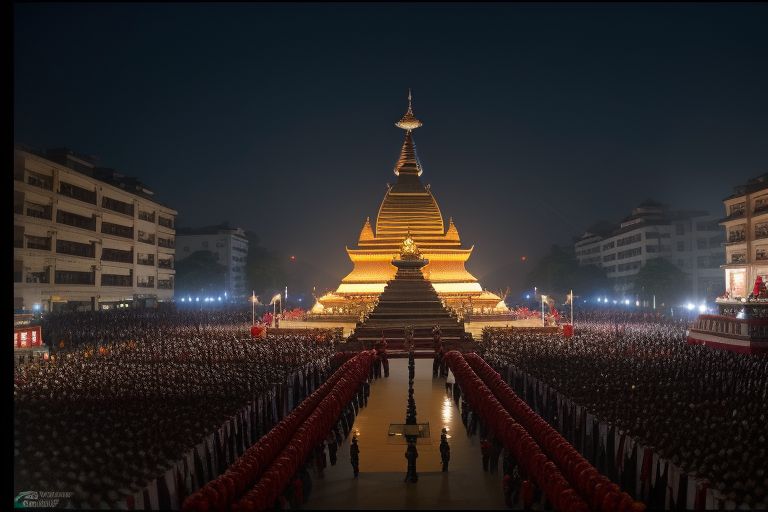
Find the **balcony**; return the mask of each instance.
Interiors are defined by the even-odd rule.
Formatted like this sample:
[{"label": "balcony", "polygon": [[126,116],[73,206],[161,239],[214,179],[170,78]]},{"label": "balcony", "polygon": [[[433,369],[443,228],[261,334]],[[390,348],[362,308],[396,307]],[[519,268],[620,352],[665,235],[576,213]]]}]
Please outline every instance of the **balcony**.
[{"label": "balcony", "polygon": [[175,248],[175,241],[172,239],[167,239],[158,237],[157,242],[158,247],[167,248]]},{"label": "balcony", "polygon": [[26,207],[26,215],[32,217],[50,221],[52,218],[52,207],[43,205],[33,204],[29,203]]},{"label": "balcony", "polygon": [[744,254],[732,254],[730,263],[735,264],[745,264],[746,262],[746,255]]},{"label": "balcony", "polygon": [[753,212],[755,215],[760,214],[767,212],[768,212],[768,203],[764,203],[766,204],[756,204]]},{"label": "balcony", "polygon": [[43,237],[31,236],[27,235],[26,240],[26,248],[31,249],[49,251],[51,250],[51,237]]},{"label": "balcony", "polygon": [[147,235],[147,234],[141,231],[139,231],[137,239],[140,242],[152,245],[156,244],[155,243],[155,236],[156,235],[152,234]]},{"label": "balcony", "polygon": [[173,229],[173,220],[165,217],[159,216],[158,219],[158,224],[161,226],[171,229]]},{"label": "balcony", "polygon": [[86,285],[93,285],[95,281],[93,272],[63,271],[56,270],[55,275],[55,284],[63,284]]},{"label": "balcony", "polygon": [[102,250],[101,260],[106,261],[126,263],[133,264],[133,251],[129,251],[123,250],[106,248]]},{"label": "balcony", "polygon": [[755,228],[754,237],[756,239],[763,239],[768,238],[768,226],[762,226],[762,225]]},{"label": "balcony", "polygon": [[173,280],[158,280],[158,283],[157,288],[160,289],[173,289],[174,285]]},{"label": "balcony", "polygon": [[168,269],[172,269],[174,268],[172,260],[158,260],[158,266],[159,268]]},{"label": "balcony", "polygon": [[59,194],[91,204],[96,205],[96,192],[71,184],[64,182],[60,182]]},{"label": "balcony", "polygon": [[31,284],[50,284],[50,273],[47,269],[43,271],[35,272],[28,272],[26,275],[26,283]]},{"label": "balcony", "polygon": [[154,288],[154,277],[150,276],[150,277],[142,279],[140,279],[137,283],[137,287],[146,288]]},{"label": "balcony", "polygon": [[138,219],[153,223],[155,222],[155,215],[156,214],[143,211],[140,210],[138,214]]},{"label": "balcony", "polygon": [[132,216],[134,215],[134,205],[132,204],[121,201],[107,197],[102,197],[102,207],[113,211],[127,215]]},{"label": "balcony", "polygon": [[46,190],[53,191],[53,181],[52,177],[36,174],[29,173],[26,183],[33,186]]},{"label": "balcony", "polygon": [[60,254],[64,254],[89,258],[95,258],[95,252],[93,244],[86,244],[63,240],[57,240],[56,248],[56,252]]},{"label": "balcony", "polygon": [[102,233],[116,236],[131,239],[133,239],[134,232],[132,227],[106,222],[102,221],[101,230]]},{"label": "balcony", "polygon": [[101,285],[104,286],[132,287],[133,275],[122,275],[106,274],[102,274],[101,279]]},{"label": "balcony", "polygon": [[57,223],[63,224],[91,231],[96,231],[96,221],[95,217],[87,217],[61,210],[57,210]]},{"label": "balcony", "polygon": [[154,255],[148,255],[143,257],[139,256],[137,258],[137,264],[142,265],[154,266]]}]

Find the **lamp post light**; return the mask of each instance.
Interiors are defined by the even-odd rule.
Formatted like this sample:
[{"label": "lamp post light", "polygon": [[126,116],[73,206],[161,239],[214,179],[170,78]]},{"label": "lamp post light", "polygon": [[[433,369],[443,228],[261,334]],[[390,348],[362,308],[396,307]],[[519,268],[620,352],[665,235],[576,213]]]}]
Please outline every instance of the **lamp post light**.
[{"label": "lamp post light", "polygon": [[255,305],[258,300],[257,296],[255,295],[255,291],[253,291],[250,300],[252,304],[252,326],[255,326]]},{"label": "lamp post light", "polygon": [[541,297],[541,306],[542,322],[542,326],[546,326],[545,318],[544,313],[544,304],[547,299],[547,296],[542,294]]}]

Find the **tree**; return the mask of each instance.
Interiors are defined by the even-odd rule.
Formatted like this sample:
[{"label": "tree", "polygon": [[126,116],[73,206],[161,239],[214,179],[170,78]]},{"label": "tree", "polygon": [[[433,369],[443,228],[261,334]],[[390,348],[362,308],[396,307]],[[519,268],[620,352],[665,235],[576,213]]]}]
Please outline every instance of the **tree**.
[{"label": "tree", "polygon": [[260,294],[266,293],[271,294],[278,290],[282,290],[286,284],[286,271],[285,267],[286,259],[283,255],[278,252],[266,248],[260,245],[260,241],[257,235],[250,231],[246,231],[246,236],[249,242],[248,252],[246,262],[246,277],[251,289]]},{"label": "tree", "polygon": [[665,258],[655,258],[647,261],[634,278],[634,289],[644,300],[650,300],[655,294],[657,302],[667,303],[671,304],[684,298],[686,291],[690,289],[690,277]]},{"label": "tree", "polygon": [[530,288],[535,286],[546,294],[564,294],[571,290],[578,295],[582,295],[594,293],[603,293],[610,288],[610,282],[601,268],[593,265],[585,266],[580,266],[572,251],[553,244],[549,253],[542,257],[527,276],[527,283]]},{"label": "tree", "polygon": [[218,262],[215,254],[206,250],[200,250],[193,253],[176,263],[176,290],[181,294],[191,294],[220,293],[225,284],[226,267]]}]

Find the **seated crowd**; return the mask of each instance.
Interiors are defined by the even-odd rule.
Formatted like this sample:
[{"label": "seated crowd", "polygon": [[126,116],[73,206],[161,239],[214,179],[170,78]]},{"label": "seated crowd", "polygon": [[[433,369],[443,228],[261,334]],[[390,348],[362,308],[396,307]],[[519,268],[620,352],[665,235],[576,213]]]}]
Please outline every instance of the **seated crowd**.
[{"label": "seated crowd", "polygon": [[488,363],[502,373],[511,365],[545,382],[604,421],[614,424],[687,472],[706,479],[728,499],[747,506],[763,508],[767,505],[768,471],[768,357],[734,353],[685,343],[685,323],[628,313],[619,317],[603,313],[590,313],[576,319],[576,335],[569,339],[557,334],[493,331],[485,332],[482,354]]},{"label": "seated crowd", "polygon": [[257,341],[249,337],[250,316],[234,312],[189,312],[117,311],[98,313],[50,315],[42,331],[65,343],[49,358],[16,368],[14,378],[14,463],[16,492],[33,489],[72,492],[88,501],[80,505],[112,508],[114,503],[142,487],[218,427],[236,411],[307,365],[325,376],[334,350],[331,333],[279,334]]}]

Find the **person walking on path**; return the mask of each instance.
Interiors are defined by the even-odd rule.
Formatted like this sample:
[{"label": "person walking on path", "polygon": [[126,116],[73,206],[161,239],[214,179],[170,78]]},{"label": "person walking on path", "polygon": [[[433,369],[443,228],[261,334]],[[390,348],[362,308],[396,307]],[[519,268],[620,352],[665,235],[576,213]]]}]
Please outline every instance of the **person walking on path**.
[{"label": "person walking on path", "polygon": [[352,443],[350,447],[350,460],[353,470],[354,478],[358,478],[359,472],[359,455],[360,451],[358,445],[356,436],[353,436]]},{"label": "person walking on path", "polygon": [[441,435],[440,448],[439,446],[440,451],[442,466],[442,472],[448,472],[448,465],[450,458],[450,447],[447,441],[447,430],[443,427]]},{"label": "person walking on path", "polygon": [[483,471],[488,472],[489,470],[489,465],[491,449],[491,445],[488,440],[484,438],[480,444],[482,456],[482,461]]},{"label": "person walking on path", "polygon": [[447,395],[452,397],[454,393],[455,377],[452,371],[448,368],[446,380],[445,386]]},{"label": "person walking on path", "polygon": [[329,461],[331,466],[335,466],[337,459],[337,447],[338,449],[335,433],[331,430],[326,440],[328,448]]},{"label": "person walking on path", "polygon": [[407,460],[407,471],[406,476],[404,481],[414,483],[418,481],[418,476],[416,470],[416,460],[418,457],[418,452],[414,441],[409,439],[407,449],[405,453],[405,457]]}]

